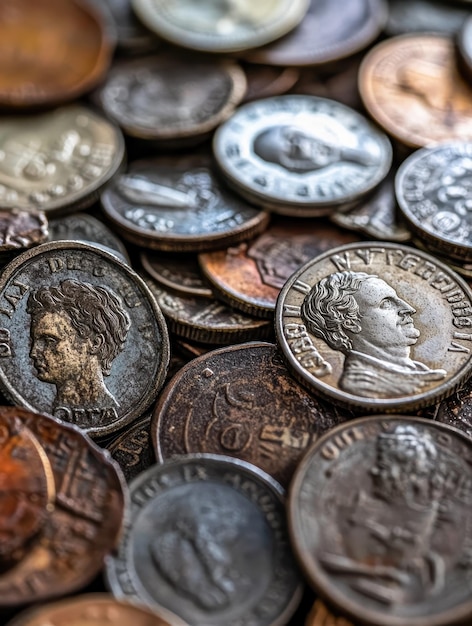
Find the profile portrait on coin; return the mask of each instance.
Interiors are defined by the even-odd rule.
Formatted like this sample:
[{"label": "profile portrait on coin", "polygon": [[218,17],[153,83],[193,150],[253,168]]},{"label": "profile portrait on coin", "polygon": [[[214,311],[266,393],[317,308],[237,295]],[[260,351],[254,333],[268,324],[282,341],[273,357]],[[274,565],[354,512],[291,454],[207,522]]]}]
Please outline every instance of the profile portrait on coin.
[{"label": "profile portrait on coin", "polygon": [[107,288],[67,278],[57,286],[42,287],[29,295],[26,311],[31,315],[31,342],[30,354],[38,380],[56,385],[56,395],[53,405],[53,410],[59,407],[117,408],[119,404],[104,382],[104,377],[110,374],[113,361],[123,349],[130,326],[130,319],[118,296]]},{"label": "profile portrait on coin", "polygon": [[431,369],[424,363],[414,360],[410,356],[411,347],[417,343],[420,333],[413,323],[414,308],[399,296],[395,289],[378,276],[361,272],[343,271],[328,275],[313,286],[302,302],[301,315],[310,333],[325,341],[330,348],[344,353],[345,359],[339,387],[345,391],[362,397],[393,398],[418,393],[428,384],[443,379],[447,373],[444,369]]}]

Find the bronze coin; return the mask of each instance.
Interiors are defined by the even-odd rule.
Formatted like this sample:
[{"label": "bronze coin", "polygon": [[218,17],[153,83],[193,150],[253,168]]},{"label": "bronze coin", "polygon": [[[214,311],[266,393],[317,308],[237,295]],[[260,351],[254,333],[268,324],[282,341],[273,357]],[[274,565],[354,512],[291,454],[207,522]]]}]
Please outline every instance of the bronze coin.
[{"label": "bronze coin", "polygon": [[146,416],[130,426],[128,426],[124,432],[114,439],[106,446],[112,457],[120,466],[127,481],[129,482],[136,476],[147,469],[156,462],[154,451],[152,445],[150,433],[151,415]]},{"label": "bronze coin", "polygon": [[333,612],[326,604],[319,600],[316,600],[311,611],[306,620],[305,626],[353,626],[353,623]]},{"label": "bronze coin", "polygon": [[288,485],[292,475],[306,448],[324,432],[353,416],[349,411],[338,412],[335,407],[321,401],[304,390],[289,374],[275,345],[254,342],[215,350],[193,360],[181,369],[163,391],[154,410],[151,431],[153,443],[159,460],[165,460],[177,455],[204,452],[229,455],[253,463],[284,485]]},{"label": "bronze coin", "polygon": [[209,298],[213,298],[213,292],[208,282],[203,276],[199,266],[196,255],[155,253],[148,251],[142,251],[140,257],[141,263],[146,272],[155,280],[159,283],[175,292],[184,294]]},{"label": "bronze coin", "polygon": [[103,77],[109,67],[114,47],[112,32],[104,21],[103,15],[94,8],[92,3],[79,0],[1,0],[0,9],[0,106],[21,108],[42,105],[49,106],[74,99],[93,88]]},{"label": "bronze coin", "polygon": [[297,82],[299,78],[299,72],[297,68],[289,67],[276,67],[261,65],[247,64],[243,67],[246,77],[247,83],[247,87],[243,102],[246,102],[260,98],[281,95],[289,91]]}]

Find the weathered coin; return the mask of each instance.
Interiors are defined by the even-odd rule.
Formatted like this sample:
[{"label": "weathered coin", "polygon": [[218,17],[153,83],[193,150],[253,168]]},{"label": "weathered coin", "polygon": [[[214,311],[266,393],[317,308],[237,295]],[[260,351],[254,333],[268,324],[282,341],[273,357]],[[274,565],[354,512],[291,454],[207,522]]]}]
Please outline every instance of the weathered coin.
[{"label": "weathered coin", "polygon": [[44,244],[19,256],[4,269],[0,283],[0,316],[2,320],[1,335],[0,383],[6,394],[16,404],[30,409],[52,414],[65,422],[76,424],[91,436],[102,436],[112,433],[140,416],[153,401],[165,378],[169,359],[169,342],[165,321],[152,295],[138,275],[113,255],[81,242],[61,241]]},{"label": "weathered coin", "polygon": [[455,428],[463,432],[467,435],[472,438],[472,381],[469,377],[455,392],[443,400],[417,414],[422,417],[427,417]]},{"label": "weathered coin", "polygon": [[160,283],[165,287],[177,292],[195,296],[202,296],[208,298],[213,298],[213,292],[208,282],[204,277],[199,267],[198,261],[195,255],[157,253],[146,251],[142,251],[140,257],[141,263],[146,272],[155,280]]},{"label": "weathered coin", "polygon": [[450,2],[439,2],[435,0],[389,0],[388,20],[385,26],[385,32],[390,36],[414,32],[439,32],[454,36],[460,29],[468,15],[467,9],[459,7]]},{"label": "weathered coin", "polygon": [[433,143],[456,140],[472,140],[472,88],[461,78],[457,66],[452,39],[441,34],[423,34],[417,33],[390,38],[374,47],[364,58],[359,73],[359,89],[366,108],[371,115],[388,133],[407,146],[420,147]]},{"label": "weathered coin", "polygon": [[292,486],[289,505],[290,530],[295,549],[310,583],[335,605],[354,619],[373,626],[443,626],[470,618],[472,608],[470,593],[472,525],[470,499],[472,441],[457,430],[430,420],[411,417],[386,415],[360,419],[348,425],[343,424],[328,433],[313,446],[297,470]]},{"label": "weathered coin", "polygon": [[91,89],[102,79],[110,64],[114,47],[113,30],[108,27],[101,13],[95,10],[92,3],[79,0],[3,0],[0,5],[0,106],[20,108],[35,106],[49,106],[74,99]]},{"label": "weathered coin", "polygon": [[92,204],[103,186],[119,168],[124,156],[124,141],[120,130],[105,119],[85,107],[74,105],[38,115],[0,119],[0,205],[4,208],[33,209],[43,210],[48,215],[66,210],[78,210]]},{"label": "weathered coin", "polygon": [[248,60],[260,63],[287,66],[317,66],[335,62],[355,54],[369,45],[380,33],[387,20],[387,4],[382,0],[351,0],[347,3],[342,0],[311,0],[309,8],[303,20],[292,32],[270,45],[248,52],[245,56]]},{"label": "weathered coin", "polygon": [[297,82],[299,78],[299,73],[298,69],[291,67],[283,67],[281,68],[264,65],[250,64],[245,64],[243,67],[247,82],[247,87],[243,102],[259,99],[265,97],[269,97],[281,95],[289,91]]},{"label": "weathered coin", "polygon": [[353,624],[345,618],[333,613],[330,608],[328,608],[326,604],[319,600],[316,600],[311,611],[306,620],[305,626],[353,626]]},{"label": "weathered coin", "polygon": [[132,507],[117,554],[106,559],[106,579],[114,596],[152,606],[156,603],[171,610],[195,626],[247,625],[280,626],[286,623],[300,600],[300,581],[286,532],[283,490],[272,478],[251,464],[224,456],[196,454],[153,466],[134,480],[130,486]]},{"label": "weathered coin", "polygon": [[128,482],[147,469],[156,462],[150,434],[151,415],[147,414],[145,417],[125,428],[127,429],[106,446],[112,457],[120,466],[126,479]]},{"label": "weathered coin", "polygon": [[151,159],[133,163],[128,173],[116,176],[101,196],[101,200],[105,213],[123,237],[135,244],[154,249],[172,252],[193,252],[220,248],[253,236],[264,230],[269,221],[269,214],[238,198],[219,181],[204,157],[191,159],[176,157],[163,162]]},{"label": "weathered coin", "polygon": [[192,361],[182,368],[163,391],[154,410],[151,431],[154,447],[159,460],[165,460],[177,455],[204,452],[229,455],[253,463],[284,485],[288,485],[294,471],[306,448],[323,433],[335,425],[352,417],[349,411],[338,411],[332,406],[308,394],[289,374],[275,345],[266,343],[253,342],[214,350]]},{"label": "weathered coin", "polygon": [[451,394],[470,373],[472,367],[471,336],[469,330],[472,325],[472,291],[465,281],[448,267],[424,252],[398,244],[364,242],[339,247],[320,256],[305,265],[288,280],[278,297],[276,313],[276,336],[287,363],[297,378],[318,392],[345,405],[362,408],[368,411],[381,410],[399,411],[427,406]]},{"label": "weathered coin", "polygon": [[328,211],[333,207],[352,202],[371,190],[382,181],[389,171],[392,157],[391,146],[386,136],[355,111],[335,101],[313,96],[285,95],[245,104],[215,132],[213,147],[218,165],[230,184],[242,195],[254,202],[277,212],[291,215],[312,216]]},{"label": "weathered coin", "polygon": [[11,209],[0,209],[0,258],[8,257],[14,254],[22,251],[46,241],[48,236],[48,221],[43,211],[33,210],[27,211],[13,208]]},{"label": "weathered coin", "polygon": [[262,0],[256,4],[247,0],[232,2],[216,2],[212,0],[201,0],[197,5],[191,0],[182,0],[177,4],[170,4],[164,0],[132,0],[132,5],[136,13],[145,25],[164,39],[183,47],[208,52],[229,52],[254,48],[275,40],[292,30],[303,18],[308,8],[309,0]]}]

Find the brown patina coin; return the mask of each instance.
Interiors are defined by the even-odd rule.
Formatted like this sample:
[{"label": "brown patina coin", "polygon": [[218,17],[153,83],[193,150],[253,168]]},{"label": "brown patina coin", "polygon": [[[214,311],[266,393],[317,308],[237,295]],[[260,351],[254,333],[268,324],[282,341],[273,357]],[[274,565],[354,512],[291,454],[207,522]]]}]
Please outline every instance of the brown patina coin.
[{"label": "brown patina coin", "polygon": [[9,210],[4,210],[0,209],[0,258],[7,257],[44,242],[48,239],[48,221],[43,211],[31,210],[27,211],[13,208]]},{"label": "brown patina coin", "polygon": [[148,415],[133,424],[106,446],[112,457],[120,466],[126,479],[128,482],[136,476],[147,469],[156,462],[150,434],[151,415]]},{"label": "brown patina coin", "polygon": [[116,464],[110,458],[76,427],[64,424],[49,416],[45,416],[17,407],[1,407],[0,413],[6,421],[18,420],[32,432],[47,456],[52,472],[55,497],[41,528],[25,556],[15,566],[0,575],[0,607],[14,606],[60,596],[78,590],[92,580],[102,567],[104,557],[117,543],[121,528],[125,501],[125,485],[123,477]]},{"label": "brown patina coin", "polygon": [[365,106],[372,117],[391,135],[404,144],[411,147],[422,147],[428,144],[460,139],[466,141],[472,139],[472,89],[460,75],[457,67],[453,42],[449,37],[438,34],[409,34],[388,39],[374,47],[366,56],[361,65],[359,76],[359,88]]},{"label": "brown patina coin", "polygon": [[156,253],[148,251],[142,251],[140,257],[141,263],[148,274],[155,280],[165,287],[177,292],[195,296],[202,296],[208,298],[213,298],[213,293],[208,281],[203,276],[199,266],[196,255],[174,254]]},{"label": "brown patina coin", "polygon": [[224,250],[200,254],[198,258],[202,271],[220,298],[239,310],[258,317],[272,319],[278,295],[285,282],[294,272],[311,259],[332,248],[359,240],[356,235],[342,230],[326,221],[308,223],[285,218],[274,221],[262,235],[248,243],[243,243]]},{"label": "brown patina coin", "polygon": [[104,21],[102,14],[94,9],[93,4],[83,0],[4,0],[0,4],[0,106],[13,107],[48,106],[74,99],[91,89],[102,79],[110,64],[114,46],[112,32]]},{"label": "brown patina coin", "polygon": [[294,547],[310,583],[332,603],[353,618],[373,626],[441,626],[470,620],[472,605],[470,594],[472,527],[470,500],[472,441],[457,430],[431,420],[404,416],[385,416],[366,417],[340,426],[329,432],[313,446],[297,470],[292,484],[289,505],[289,524]]},{"label": "brown patina coin", "polygon": [[246,102],[260,98],[281,95],[289,91],[297,82],[299,78],[299,73],[298,69],[291,67],[274,67],[266,65],[246,64],[243,68],[246,76],[247,84],[246,92],[242,102]]},{"label": "brown patina coin", "polygon": [[319,600],[316,600],[311,611],[306,619],[305,626],[353,626],[352,622],[332,612],[332,610],[323,602]]},{"label": "brown patina coin", "polygon": [[79,426],[90,435],[99,437],[116,431],[141,416],[154,400],[165,379],[169,360],[169,339],[164,319],[154,298],[138,275],[114,255],[81,242],[61,241],[43,244],[18,256],[3,272],[0,284],[1,353],[0,366],[0,382],[7,396],[16,404],[32,410],[50,413],[62,420]]},{"label": "brown patina coin", "polygon": [[255,342],[215,350],[193,360],[181,369],[164,390],[154,410],[151,432],[157,456],[161,461],[177,455],[201,452],[230,455],[253,463],[285,485],[289,483],[292,475],[306,448],[323,433],[339,423],[352,417],[349,411],[340,412],[310,395],[290,376],[275,345]]}]

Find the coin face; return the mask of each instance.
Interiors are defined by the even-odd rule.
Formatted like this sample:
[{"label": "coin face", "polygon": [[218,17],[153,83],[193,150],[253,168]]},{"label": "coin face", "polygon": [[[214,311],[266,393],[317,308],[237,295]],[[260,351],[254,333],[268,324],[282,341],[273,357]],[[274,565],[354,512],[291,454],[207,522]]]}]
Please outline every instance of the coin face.
[{"label": "coin face", "polygon": [[248,0],[238,0],[231,2],[223,2],[212,0],[203,0],[197,4],[190,0],[182,0],[177,4],[169,3],[165,0],[132,0],[132,5],[137,15],[148,28],[170,42],[187,48],[209,52],[231,52],[260,46],[276,39],[290,31],[300,22],[307,11],[309,0],[260,0],[257,4]]},{"label": "coin face", "polygon": [[[456,430],[430,420],[410,417],[375,416],[342,425],[331,431],[315,444],[297,470],[290,495],[289,510],[290,529],[295,548],[310,582],[331,602],[353,618],[374,626],[414,626],[451,624],[469,617],[472,609],[470,598],[470,573],[472,567],[469,548],[472,536],[468,490],[462,489],[472,476],[469,462],[472,440]],[[442,517],[447,510],[447,523]]]},{"label": "coin face", "polygon": [[472,137],[472,89],[461,77],[457,68],[453,42],[449,37],[437,34],[409,34],[388,39],[374,47],[365,57],[361,65],[359,76],[359,88],[365,106],[374,119],[390,134],[407,146],[422,147],[428,144],[456,140],[469,141]]},{"label": "coin face", "polygon": [[166,325],[157,304],[143,282],[133,271],[114,256],[86,244],[68,241],[47,243],[16,258],[4,271],[0,285],[1,347],[0,376],[2,387],[15,404],[34,410],[51,414],[66,422],[78,425],[90,435],[99,436],[110,434],[142,414],[154,399],[165,378],[169,357],[169,345]]},{"label": "coin face", "polygon": [[193,455],[154,466],[136,478],[130,485],[132,508],[118,552],[106,559],[107,582],[115,596],[150,606],[164,606],[195,626],[220,626],[224,624],[279,626],[286,624],[300,598],[300,581],[286,534],[285,513],[281,487],[267,475],[248,463],[216,455]]},{"label": "coin face", "polygon": [[3,208],[38,209],[50,214],[90,205],[95,200],[100,189],[118,169],[124,157],[124,142],[121,132],[108,121],[84,107],[75,105],[32,116],[4,118],[0,122],[0,204]]},{"label": "coin face", "polygon": [[351,202],[375,187],[388,173],[392,157],[390,144],[385,135],[377,130],[362,116],[346,106],[331,100],[310,96],[287,95],[254,102],[241,106],[232,117],[216,131],[213,146],[218,165],[230,184],[240,193],[253,201],[276,212],[297,215],[315,215],[324,209]]},{"label": "coin face", "polygon": [[276,337],[288,364],[297,378],[317,391],[344,404],[371,411],[381,407],[392,411],[425,406],[450,394],[469,374],[472,366],[469,329],[472,292],[466,283],[448,267],[426,253],[397,244],[363,242],[359,244],[350,244],[325,253],[305,265],[288,280],[278,297],[276,313]]}]

